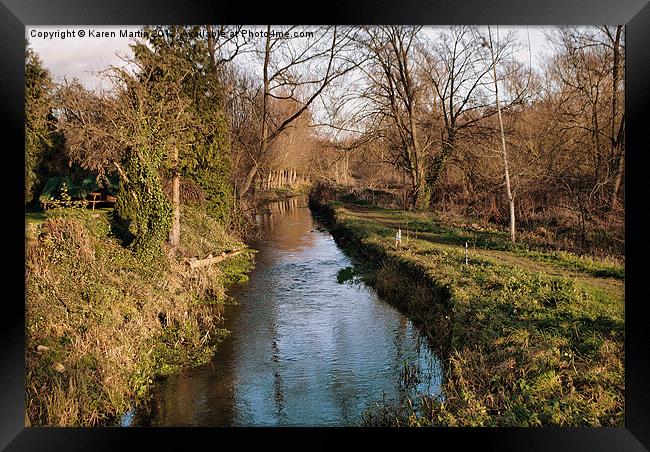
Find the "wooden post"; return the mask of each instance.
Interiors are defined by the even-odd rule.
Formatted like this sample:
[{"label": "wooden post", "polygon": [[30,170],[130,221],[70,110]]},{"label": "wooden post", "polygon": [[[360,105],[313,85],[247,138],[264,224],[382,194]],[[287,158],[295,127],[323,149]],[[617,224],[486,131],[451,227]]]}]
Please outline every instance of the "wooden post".
[{"label": "wooden post", "polygon": [[173,215],[172,228],[170,238],[170,243],[172,247],[177,247],[180,243],[180,178],[178,173],[175,169],[172,184],[172,191]]},{"label": "wooden post", "polygon": [[468,265],[468,243],[466,240],[465,245],[465,265]]}]

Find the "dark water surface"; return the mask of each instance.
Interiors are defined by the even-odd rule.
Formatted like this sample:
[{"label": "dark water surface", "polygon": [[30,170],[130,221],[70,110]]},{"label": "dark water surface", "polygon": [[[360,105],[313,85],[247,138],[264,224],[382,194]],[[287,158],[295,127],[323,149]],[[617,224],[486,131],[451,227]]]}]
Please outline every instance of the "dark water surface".
[{"label": "dark water surface", "polygon": [[[438,395],[441,377],[439,360],[430,350],[425,340],[407,318],[378,297],[372,289],[357,281],[338,284],[337,277],[339,271],[353,264],[311,214],[303,197],[272,205],[272,214],[260,216],[263,236],[252,246],[258,250],[255,267],[248,282],[232,287],[229,292],[240,304],[225,307],[223,327],[233,332],[219,346],[211,363],[181,373],[156,383],[150,405],[124,417],[123,425],[186,426],[261,425],[357,425],[362,419],[362,412],[377,402],[399,400],[420,391]],[[402,377],[405,365],[420,368],[419,384],[409,386],[404,384]]]}]

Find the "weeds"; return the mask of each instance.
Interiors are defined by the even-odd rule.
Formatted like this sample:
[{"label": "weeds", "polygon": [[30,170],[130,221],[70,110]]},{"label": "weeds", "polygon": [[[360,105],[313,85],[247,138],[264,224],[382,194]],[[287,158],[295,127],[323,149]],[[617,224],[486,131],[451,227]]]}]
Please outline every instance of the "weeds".
[{"label": "weeds", "polygon": [[407,361],[404,361],[400,373],[400,377],[399,381],[400,385],[404,388],[411,388],[418,385],[420,382],[420,369],[418,364],[411,364]]}]

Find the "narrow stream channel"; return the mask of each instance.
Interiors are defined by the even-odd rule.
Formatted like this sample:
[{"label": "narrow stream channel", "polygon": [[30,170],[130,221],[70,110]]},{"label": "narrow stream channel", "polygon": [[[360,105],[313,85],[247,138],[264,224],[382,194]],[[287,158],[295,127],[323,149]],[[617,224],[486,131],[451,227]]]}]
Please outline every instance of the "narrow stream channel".
[{"label": "narrow stream channel", "polygon": [[[232,287],[229,292],[240,304],[225,307],[223,327],[233,332],[219,346],[211,363],[191,369],[156,383],[150,405],[126,416],[122,425],[183,426],[280,426],[359,425],[363,411],[378,402],[400,400],[414,395],[416,391],[439,394],[442,366],[421,335],[407,318],[377,296],[373,290],[359,281],[339,283],[337,279],[340,270],[354,265],[309,211],[305,198],[294,198],[272,206],[272,213],[259,216],[263,235],[252,247],[257,248],[256,264],[248,282]],[[419,384],[405,385],[402,377],[405,365],[419,368]]]}]

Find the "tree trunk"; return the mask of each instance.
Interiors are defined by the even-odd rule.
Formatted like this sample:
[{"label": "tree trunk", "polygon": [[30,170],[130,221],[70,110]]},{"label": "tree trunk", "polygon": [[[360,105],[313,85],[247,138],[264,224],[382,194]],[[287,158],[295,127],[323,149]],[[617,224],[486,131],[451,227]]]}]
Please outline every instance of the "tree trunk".
[{"label": "tree trunk", "polygon": [[[263,91],[262,124],[262,135],[261,137],[259,159],[263,159],[266,152],[267,145],[268,129],[267,119],[268,111],[268,98],[270,94],[269,90],[270,84],[268,73],[268,69],[270,57],[270,47],[271,33],[270,26],[268,24],[265,48],[265,54],[263,68]],[[258,171],[258,163],[254,161],[240,190],[240,197],[242,197],[249,191],[254,178]]]},{"label": "tree trunk", "polygon": [[243,198],[244,194],[246,194],[249,190],[251,186],[255,176],[257,172],[257,167],[254,163],[253,165],[250,169],[240,189],[240,198]]},{"label": "tree trunk", "polygon": [[510,182],[508,163],[504,130],[500,105],[498,90],[498,85],[496,71],[496,63],[494,55],[493,43],[490,28],[488,25],[488,29],[490,40],[490,48],[492,57],[496,104],[501,134],[502,154],[504,165],[504,171],[506,188],[506,192],[509,204],[510,216],[510,236],[513,243],[515,242],[515,212],[514,197],[512,193]]},{"label": "tree trunk", "polygon": [[616,162],[615,160],[616,171],[613,186],[611,199],[610,204],[611,209],[614,209],[616,206],[618,193],[620,186],[624,169],[624,115],[623,115],[619,129],[617,143]]},{"label": "tree trunk", "polygon": [[428,184],[429,183],[430,188],[434,186],[440,178],[445,167],[445,163],[452,153],[454,148],[455,138],[455,127],[453,124],[446,127],[446,139],[443,144],[442,149],[433,161],[433,165],[430,171]]},{"label": "tree trunk", "polygon": [[618,114],[618,100],[617,98],[619,81],[620,43],[622,30],[622,26],[617,26],[616,33],[613,45],[614,50],[613,59],[612,102],[612,128],[611,132],[612,136],[612,154],[614,157],[614,166],[615,173],[610,204],[610,208],[613,209],[616,207],[617,197],[621,181],[624,168],[623,148],[624,126],[624,114],[621,118],[621,121],[618,129],[618,133],[615,133],[616,129],[616,117]]},{"label": "tree trunk", "polygon": [[406,192],[406,170],[403,166],[402,171],[402,208],[403,210],[407,210],[407,204],[406,206],[407,201]]},{"label": "tree trunk", "polygon": [[174,146],[174,151],[175,167],[173,172],[172,189],[172,198],[173,214],[171,231],[170,236],[170,245],[175,248],[179,246],[180,242],[180,177],[177,166],[178,166],[178,148]]},{"label": "tree trunk", "polygon": [[617,172],[615,177],[611,200],[610,204],[612,209],[616,208],[618,193],[620,187],[624,165],[624,157],[625,156],[621,155],[618,161],[618,165]]},{"label": "tree trunk", "polygon": [[408,113],[412,140],[413,142],[414,156],[417,178],[416,184],[417,196],[415,202],[415,209],[427,209],[429,202],[429,197],[426,179],[424,176],[423,159],[422,152],[418,138],[417,127],[414,116],[414,113],[410,107]]}]

